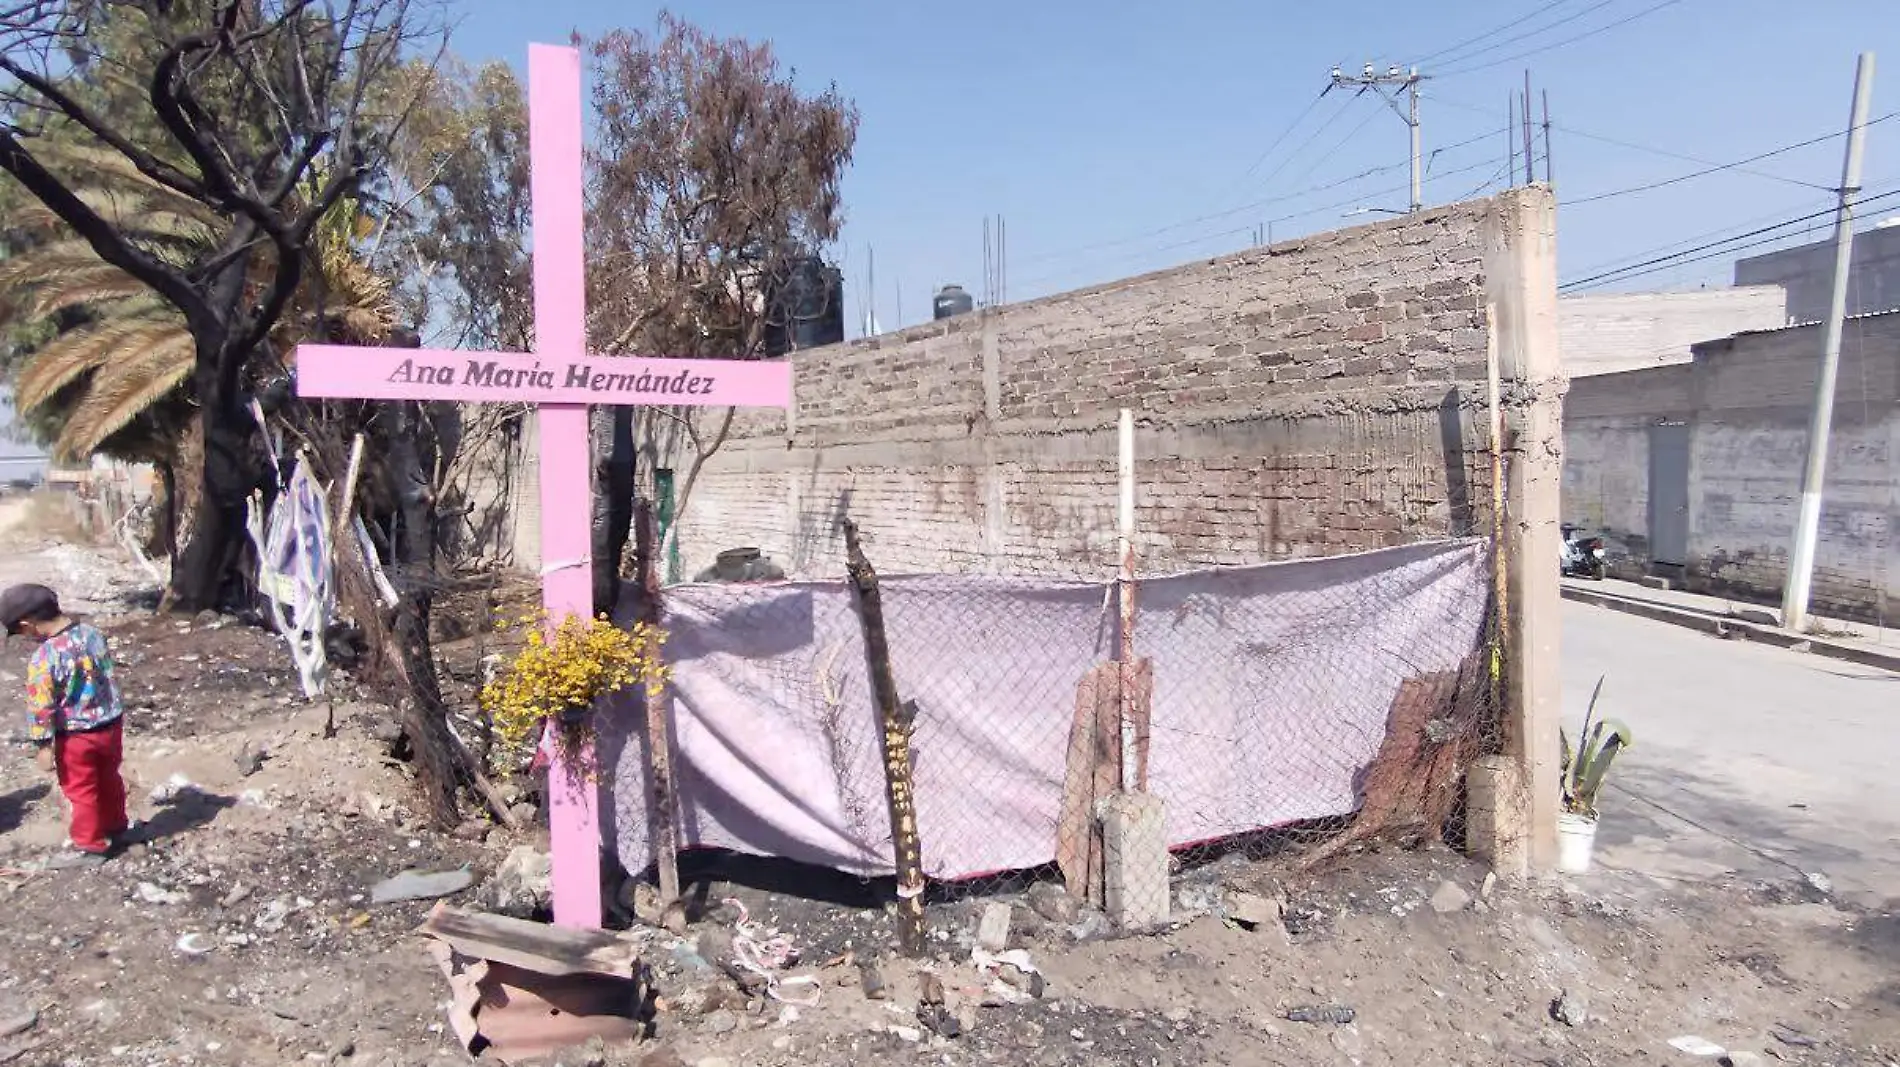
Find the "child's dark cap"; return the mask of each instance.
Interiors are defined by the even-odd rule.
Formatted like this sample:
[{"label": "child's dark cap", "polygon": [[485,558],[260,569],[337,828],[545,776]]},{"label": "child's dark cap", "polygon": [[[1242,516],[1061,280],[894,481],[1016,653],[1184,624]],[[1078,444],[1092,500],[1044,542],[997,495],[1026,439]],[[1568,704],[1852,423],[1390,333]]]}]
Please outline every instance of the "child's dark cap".
[{"label": "child's dark cap", "polygon": [[0,624],[8,635],[17,635],[22,622],[29,620],[43,620],[56,617],[61,613],[57,594],[51,589],[43,585],[31,583],[13,585],[0,594]]}]

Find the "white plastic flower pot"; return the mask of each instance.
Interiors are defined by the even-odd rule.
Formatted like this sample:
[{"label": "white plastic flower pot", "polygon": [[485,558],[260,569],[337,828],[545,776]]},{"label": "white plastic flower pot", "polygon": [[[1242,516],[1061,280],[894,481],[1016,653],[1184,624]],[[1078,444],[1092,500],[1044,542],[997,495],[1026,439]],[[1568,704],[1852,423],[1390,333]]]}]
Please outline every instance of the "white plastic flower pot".
[{"label": "white plastic flower pot", "polygon": [[1592,861],[1597,824],[1595,817],[1572,813],[1559,813],[1557,821],[1558,845],[1558,869],[1566,873],[1583,873],[1589,871]]}]

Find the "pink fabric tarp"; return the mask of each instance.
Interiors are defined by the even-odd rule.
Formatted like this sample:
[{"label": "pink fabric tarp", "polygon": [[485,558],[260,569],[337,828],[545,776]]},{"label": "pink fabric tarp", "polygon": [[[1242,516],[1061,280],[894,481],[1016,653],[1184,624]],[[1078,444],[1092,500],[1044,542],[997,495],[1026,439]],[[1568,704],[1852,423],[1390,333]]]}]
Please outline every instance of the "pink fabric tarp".
[{"label": "pink fabric tarp", "polygon": [[[1165,799],[1169,841],[1191,843],[1356,809],[1356,777],[1378,749],[1396,687],[1408,676],[1457,668],[1478,642],[1489,587],[1482,541],[1425,543],[1368,553],[1143,579],[1137,601],[1136,650],[1155,664],[1150,790]],[[668,659],[674,670],[673,735],[681,843],[787,858],[871,877],[893,871],[876,717],[867,688],[864,649],[849,590],[843,582],[789,582],[764,585],[688,585],[667,589]],[[914,772],[926,873],[941,880],[1037,866],[1053,860],[1075,690],[1085,672],[1114,653],[1113,585],[971,575],[888,576],[881,583],[895,671],[902,696],[916,703]],[[612,768],[609,835],[629,870],[650,865],[642,713],[631,699],[604,718],[604,754]]]}]

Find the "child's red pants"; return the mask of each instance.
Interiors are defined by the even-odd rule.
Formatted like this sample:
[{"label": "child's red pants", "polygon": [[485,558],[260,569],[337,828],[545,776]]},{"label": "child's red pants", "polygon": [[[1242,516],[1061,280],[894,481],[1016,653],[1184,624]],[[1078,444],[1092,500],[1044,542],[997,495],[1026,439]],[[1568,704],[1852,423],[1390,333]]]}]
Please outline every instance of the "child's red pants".
[{"label": "child's red pants", "polygon": [[57,735],[54,742],[57,780],[71,807],[70,837],[76,849],[103,854],[110,848],[110,839],[125,832],[129,826],[125,790],[120,771],[123,748],[123,723],[117,721],[95,730]]}]

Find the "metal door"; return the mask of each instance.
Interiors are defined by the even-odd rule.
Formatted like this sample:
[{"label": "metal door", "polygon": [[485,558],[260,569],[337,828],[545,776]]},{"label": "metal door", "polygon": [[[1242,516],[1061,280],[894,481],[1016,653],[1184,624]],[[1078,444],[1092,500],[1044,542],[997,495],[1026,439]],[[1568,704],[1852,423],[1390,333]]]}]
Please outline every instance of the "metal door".
[{"label": "metal door", "polygon": [[1689,427],[1685,422],[1654,424],[1649,431],[1649,465],[1648,522],[1651,560],[1655,563],[1677,566],[1685,565],[1688,553],[1689,525]]}]

